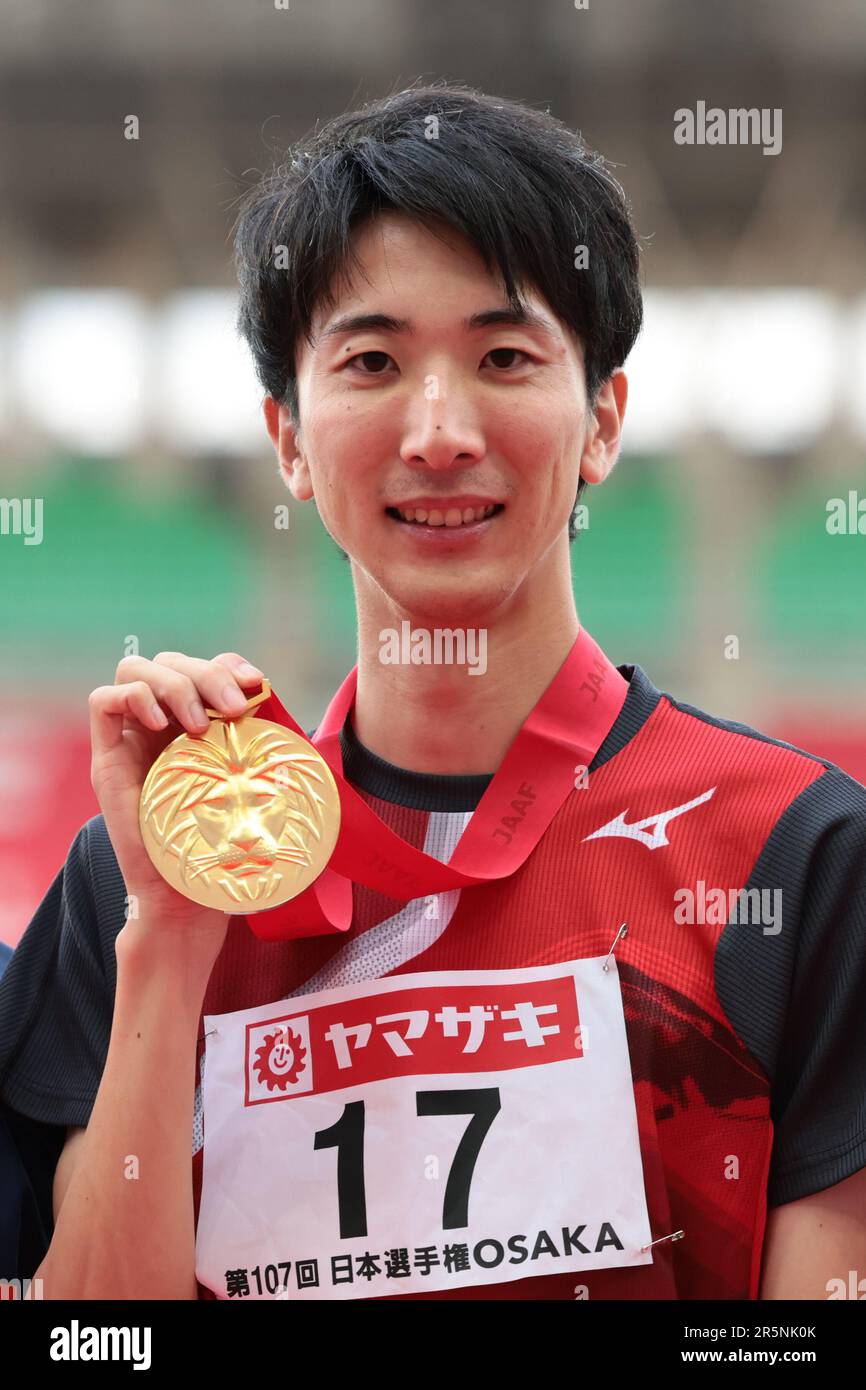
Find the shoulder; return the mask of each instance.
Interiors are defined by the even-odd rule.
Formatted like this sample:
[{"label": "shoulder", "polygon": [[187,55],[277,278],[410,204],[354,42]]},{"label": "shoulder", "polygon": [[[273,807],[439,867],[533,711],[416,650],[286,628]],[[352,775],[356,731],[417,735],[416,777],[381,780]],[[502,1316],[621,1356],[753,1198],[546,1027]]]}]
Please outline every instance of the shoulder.
[{"label": "shoulder", "polygon": [[702,784],[715,783],[714,801],[725,804],[727,813],[734,816],[741,836],[752,830],[756,844],[769,849],[785,842],[801,854],[810,842],[818,842],[829,827],[834,829],[844,838],[863,846],[866,841],[866,787],[828,758],[774,736],[751,725],[697,707],[655,687],[638,665],[630,683],[636,688],[635,705],[646,711],[646,736],[641,747],[645,759],[668,771],[674,764],[677,775],[686,780],[692,772]]},{"label": "shoulder", "polygon": [[743,875],[730,884],[743,892],[718,939],[714,962],[716,993],[727,1018],[769,1078],[774,1139],[768,1182],[768,1204],[776,1207],[838,1184],[866,1166],[866,853],[866,787],[828,759],[742,723],[713,714],[662,693],[657,709],[662,747],[719,789],[716,834],[747,850]]},{"label": "shoulder", "polygon": [[842,772],[827,759],[748,724],[704,709],[656,688],[638,666],[636,672],[639,684],[658,695],[658,714],[665,719],[671,731],[704,749],[711,750],[720,761],[747,758],[761,759],[762,765],[790,771],[796,769],[809,780],[819,777],[823,768]]}]

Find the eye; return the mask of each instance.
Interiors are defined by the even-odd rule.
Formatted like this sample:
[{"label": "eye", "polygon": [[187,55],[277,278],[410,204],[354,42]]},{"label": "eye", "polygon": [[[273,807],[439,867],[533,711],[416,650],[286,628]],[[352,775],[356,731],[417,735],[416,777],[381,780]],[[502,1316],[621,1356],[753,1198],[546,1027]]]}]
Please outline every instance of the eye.
[{"label": "eye", "polygon": [[498,361],[493,364],[498,368],[506,370],[515,366],[521,366],[528,362],[536,360],[521,349],[505,346],[491,350],[486,356],[491,359],[504,354],[507,357],[516,355],[525,361],[517,363]]},{"label": "eye", "polygon": [[392,358],[387,353],[377,350],[368,350],[348,359],[343,365],[346,367],[350,365],[354,366],[362,361],[366,361],[371,370],[365,370],[361,374],[374,375],[382,374],[386,363],[391,363],[396,366]]}]

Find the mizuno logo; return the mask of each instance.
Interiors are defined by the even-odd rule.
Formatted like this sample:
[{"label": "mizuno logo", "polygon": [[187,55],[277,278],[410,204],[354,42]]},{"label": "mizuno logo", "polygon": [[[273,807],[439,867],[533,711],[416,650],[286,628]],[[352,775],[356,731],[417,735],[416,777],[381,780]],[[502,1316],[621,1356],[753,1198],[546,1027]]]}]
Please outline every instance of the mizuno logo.
[{"label": "mizuno logo", "polygon": [[676,808],[656,813],[634,823],[626,823],[627,810],[588,836],[584,837],[584,841],[610,836],[637,839],[651,850],[670,844],[665,831],[671,821],[710,799],[718,788],[715,787]]}]

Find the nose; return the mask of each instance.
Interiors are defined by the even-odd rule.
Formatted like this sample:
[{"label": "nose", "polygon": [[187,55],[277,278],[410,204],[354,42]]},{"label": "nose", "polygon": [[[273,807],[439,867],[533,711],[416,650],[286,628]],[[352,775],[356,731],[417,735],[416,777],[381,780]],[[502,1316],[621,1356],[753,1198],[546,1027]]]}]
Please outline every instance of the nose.
[{"label": "nose", "polygon": [[261,836],[256,835],[247,839],[243,839],[235,837],[231,837],[231,843],[243,852],[248,852],[261,842]]},{"label": "nose", "polygon": [[415,392],[409,408],[400,453],[401,458],[406,464],[438,470],[469,466],[483,459],[486,452],[486,444],[479,422],[477,409],[471,400],[467,389],[456,378],[441,372],[426,375],[422,386]]}]

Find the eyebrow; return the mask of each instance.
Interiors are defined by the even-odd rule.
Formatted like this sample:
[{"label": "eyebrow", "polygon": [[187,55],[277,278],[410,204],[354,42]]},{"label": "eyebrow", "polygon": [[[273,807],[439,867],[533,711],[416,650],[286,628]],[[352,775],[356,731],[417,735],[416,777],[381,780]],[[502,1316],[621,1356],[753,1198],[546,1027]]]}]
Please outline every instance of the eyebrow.
[{"label": "eyebrow", "polygon": [[[545,316],[527,306],[518,310],[510,307],[489,309],[472,315],[462,320],[462,327],[469,332],[494,326],[517,326],[532,329],[550,338],[556,338],[555,328]],[[416,331],[411,319],[398,318],[382,313],[367,313],[341,316],[324,329],[316,340],[316,345],[330,338],[368,331],[381,331],[413,335]]]}]

